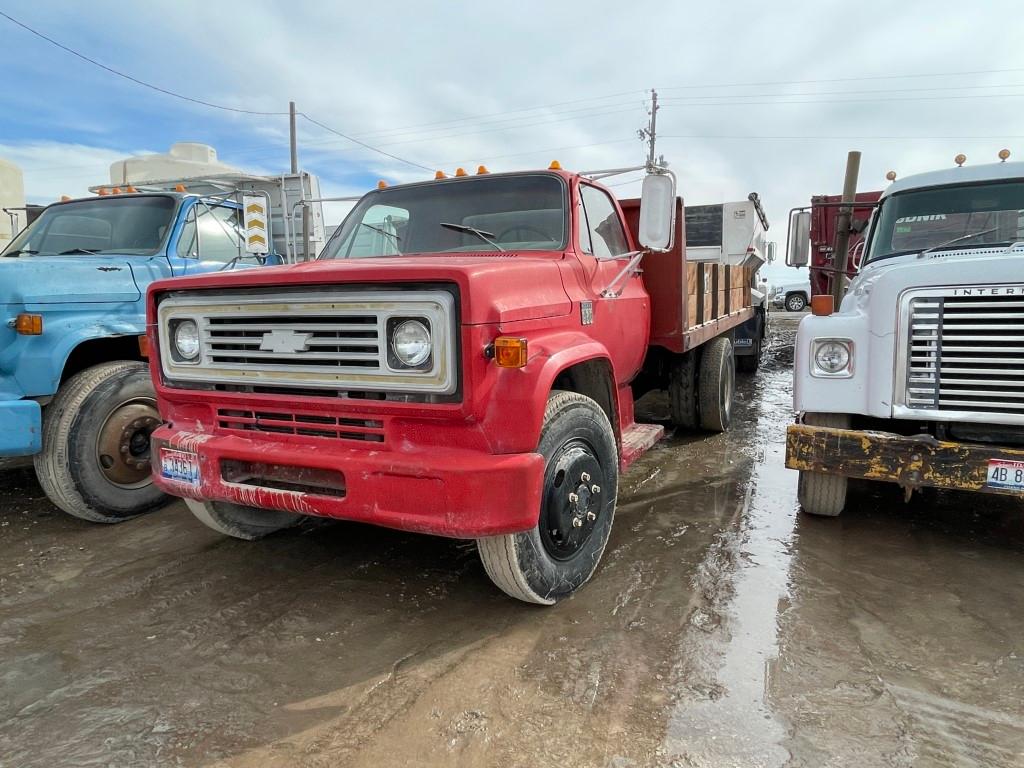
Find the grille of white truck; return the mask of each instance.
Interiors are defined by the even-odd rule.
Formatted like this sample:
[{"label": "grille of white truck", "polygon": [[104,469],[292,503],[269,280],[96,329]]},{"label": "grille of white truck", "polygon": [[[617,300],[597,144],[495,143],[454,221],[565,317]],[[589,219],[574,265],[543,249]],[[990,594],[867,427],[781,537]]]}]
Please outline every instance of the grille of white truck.
[{"label": "grille of white truck", "polygon": [[903,405],[914,411],[956,412],[962,414],[999,414],[1008,416],[1010,421],[1024,423],[1024,286],[1000,286],[996,288],[962,288],[910,293],[903,301],[903,348],[907,350]]}]

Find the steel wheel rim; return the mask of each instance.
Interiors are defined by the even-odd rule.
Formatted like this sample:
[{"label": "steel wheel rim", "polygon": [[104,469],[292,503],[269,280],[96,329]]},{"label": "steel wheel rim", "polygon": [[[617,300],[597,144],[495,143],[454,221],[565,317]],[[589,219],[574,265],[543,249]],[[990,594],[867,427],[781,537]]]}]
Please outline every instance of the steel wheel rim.
[{"label": "steel wheel rim", "polygon": [[152,484],[150,468],[150,434],[161,422],[154,398],[137,397],[127,399],[111,409],[97,433],[95,446],[96,464],[105,480],[114,486],[128,490],[135,490]]},{"label": "steel wheel rim", "polygon": [[541,542],[548,555],[559,561],[566,561],[577,555],[591,538],[602,519],[606,486],[605,472],[591,445],[582,439],[574,438],[561,446],[548,463],[545,473],[539,528]]}]

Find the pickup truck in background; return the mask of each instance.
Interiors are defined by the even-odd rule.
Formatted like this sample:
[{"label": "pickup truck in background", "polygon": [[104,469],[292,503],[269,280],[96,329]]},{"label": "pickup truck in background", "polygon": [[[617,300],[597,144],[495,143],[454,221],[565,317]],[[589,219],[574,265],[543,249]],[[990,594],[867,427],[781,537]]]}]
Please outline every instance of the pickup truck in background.
[{"label": "pickup truck in background", "polygon": [[293,177],[249,177],[164,180],[120,188],[98,187],[94,197],[64,200],[47,207],[0,252],[0,450],[6,464],[32,458],[41,487],[52,502],[66,512],[89,521],[114,523],[153,509],[167,498],[151,479],[149,434],[161,422],[145,358],[145,291],[156,280],[282,261],[282,252],[274,245],[272,220],[290,206],[277,192],[288,182],[306,182],[307,197],[318,195],[313,178],[301,173]]},{"label": "pickup truck in background", "polygon": [[306,515],[361,521],[410,531],[476,540],[485,569],[496,585],[519,600],[548,605],[572,593],[592,576],[608,540],[615,511],[619,473],[659,440],[663,426],[636,423],[633,402],[647,391],[666,390],[675,426],[721,432],[730,424],[735,383],[732,333],[752,316],[749,267],[687,261],[682,200],[675,195],[675,178],[659,165],[648,165],[641,200],[618,200],[597,180],[633,168],[579,175],[554,164],[547,170],[497,174],[457,172],[454,177],[375,189],[357,203],[315,263],[154,283],[149,290],[150,360],[163,424],[151,434],[157,485],[183,498],[201,522],[227,535],[252,540],[292,525]]},{"label": "pickup truck in background", "polygon": [[812,291],[810,279],[785,282],[772,284],[770,301],[773,307],[793,312],[800,312],[809,307]]},{"label": "pickup truck in background", "polygon": [[[837,516],[846,505],[848,477],[895,483],[909,496],[917,489],[932,487],[1024,496],[1024,163],[1005,162],[1008,151],[1002,151],[1002,163],[952,168],[909,176],[891,184],[873,205],[865,240],[863,262],[836,312],[819,311],[801,321],[796,340],[794,399],[799,421],[788,429],[787,466],[800,471],[799,498],[804,512],[825,516]],[[792,239],[790,261],[806,263],[806,241]]]}]

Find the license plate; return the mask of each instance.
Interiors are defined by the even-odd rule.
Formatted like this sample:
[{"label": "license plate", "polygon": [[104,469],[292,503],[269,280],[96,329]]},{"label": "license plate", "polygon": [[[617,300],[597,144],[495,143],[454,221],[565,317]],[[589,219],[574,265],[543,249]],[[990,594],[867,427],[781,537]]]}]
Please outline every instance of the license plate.
[{"label": "license plate", "polygon": [[988,462],[987,486],[995,488],[1007,489],[1024,490],[1024,461],[1010,461],[994,459]]},{"label": "license plate", "polygon": [[192,485],[198,485],[200,477],[198,455],[194,453],[164,448],[160,449],[160,464],[162,477]]},{"label": "license plate", "polygon": [[752,339],[746,338],[735,339],[734,345],[737,347],[748,347],[752,346]]}]

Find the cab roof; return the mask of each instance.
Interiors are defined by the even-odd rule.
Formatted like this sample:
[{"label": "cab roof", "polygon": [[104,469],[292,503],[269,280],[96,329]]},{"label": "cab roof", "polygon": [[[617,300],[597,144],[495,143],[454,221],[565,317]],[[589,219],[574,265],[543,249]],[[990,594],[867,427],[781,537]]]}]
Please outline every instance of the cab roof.
[{"label": "cab roof", "polygon": [[989,181],[1000,181],[1010,179],[1024,179],[1024,162],[1002,162],[996,163],[957,167],[956,166],[940,170],[911,175],[895,181],[883,191],[882,198],[907,190],[966,183],[979,183]]}]

